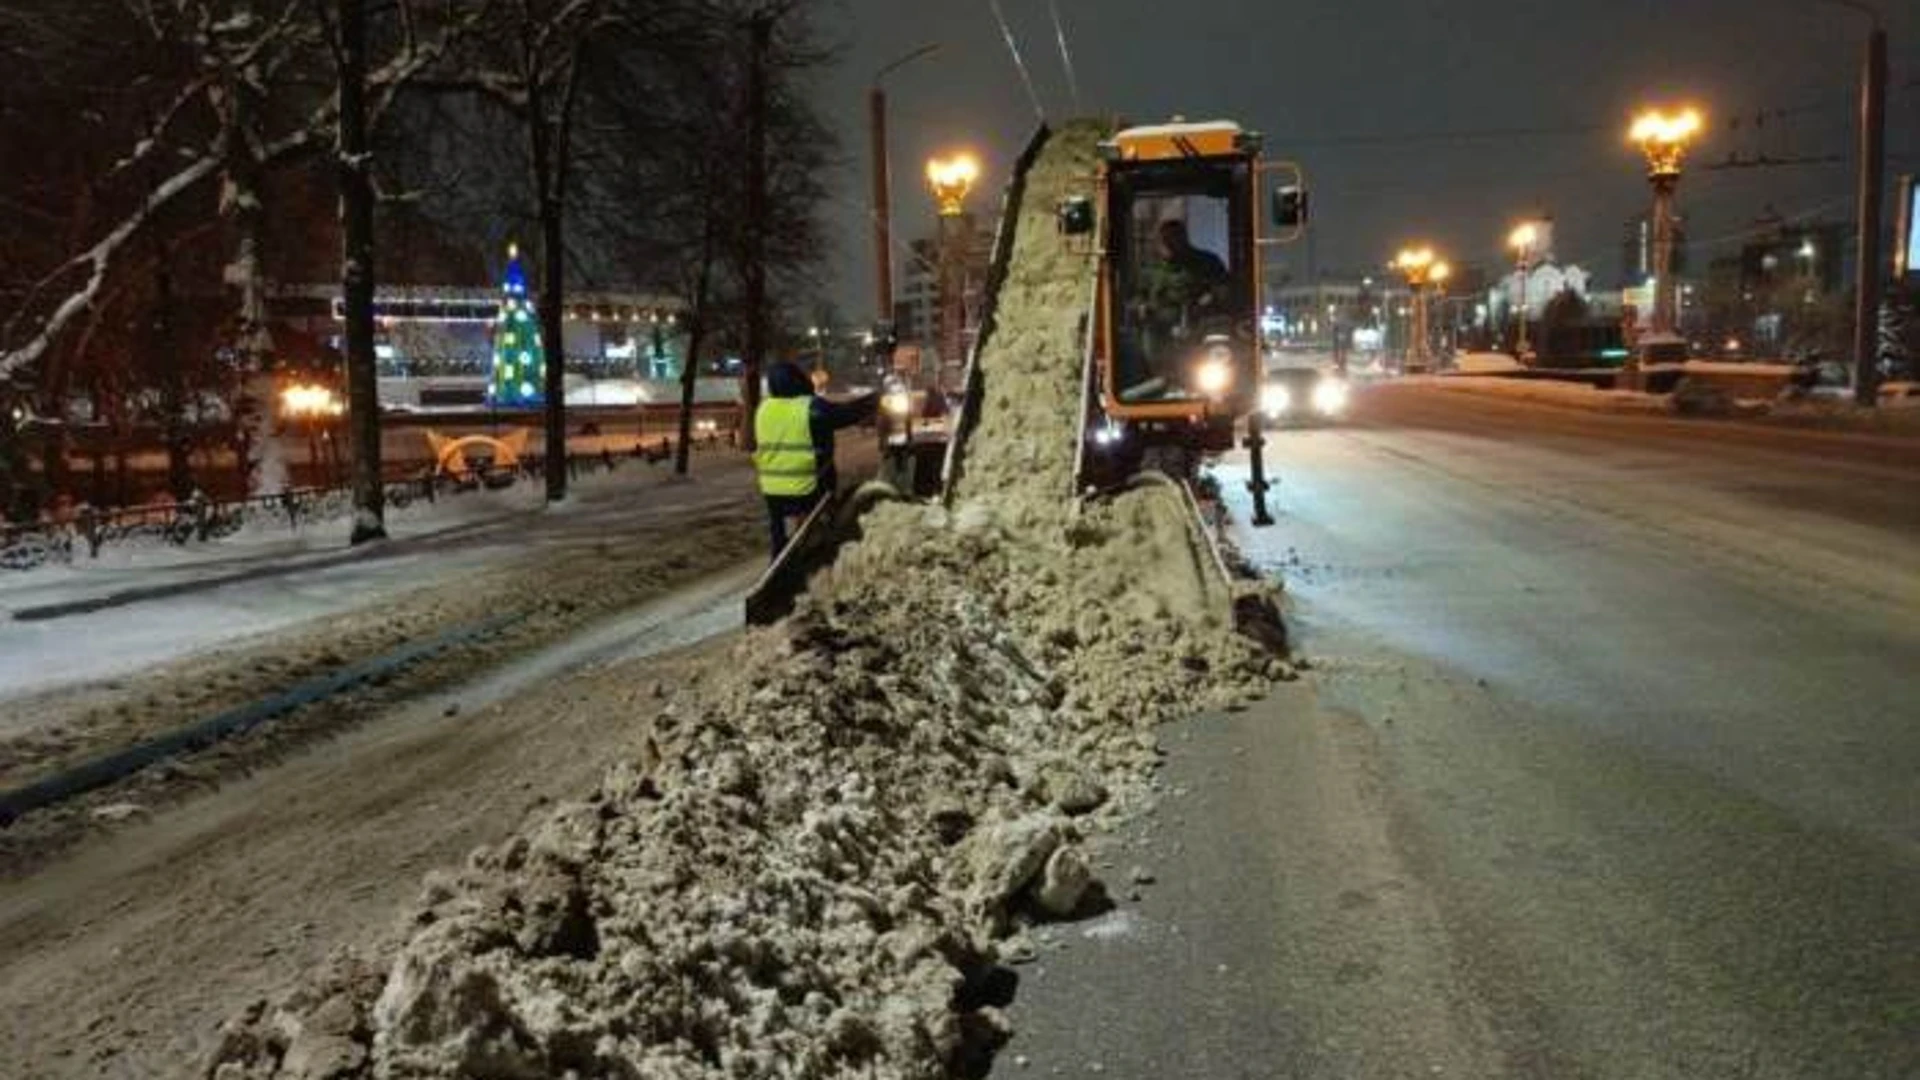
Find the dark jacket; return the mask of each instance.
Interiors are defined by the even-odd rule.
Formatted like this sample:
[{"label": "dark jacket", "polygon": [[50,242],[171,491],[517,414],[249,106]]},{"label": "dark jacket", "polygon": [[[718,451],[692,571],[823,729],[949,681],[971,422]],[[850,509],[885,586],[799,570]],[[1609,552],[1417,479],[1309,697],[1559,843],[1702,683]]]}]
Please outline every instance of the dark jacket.
[{"label": "dark jacket", "polygon": [[810,397],[809,426],[822,491],[833,491],[838,481],[834,463],[834,432],[863,422],[877,412],[880,395],[876,392],[845,402],[832,402],[815,394],[809,376],[791,361],[774,364],[768,375],[768,395],[775,398]]}]

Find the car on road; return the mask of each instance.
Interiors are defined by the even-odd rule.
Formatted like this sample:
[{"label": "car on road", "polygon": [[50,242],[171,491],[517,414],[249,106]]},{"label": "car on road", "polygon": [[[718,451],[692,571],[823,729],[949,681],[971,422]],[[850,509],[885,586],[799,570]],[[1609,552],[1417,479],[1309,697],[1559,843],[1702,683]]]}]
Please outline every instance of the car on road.
[{"label": "car on road", "polygon": [[1351,389],[1347,378],[1332,369],[1315,367],[1269,369],[1262,387],[1260,405],[1262,414],[1270,426],[1302,426],[1335,422],[1344,417],[1350,404]]}]

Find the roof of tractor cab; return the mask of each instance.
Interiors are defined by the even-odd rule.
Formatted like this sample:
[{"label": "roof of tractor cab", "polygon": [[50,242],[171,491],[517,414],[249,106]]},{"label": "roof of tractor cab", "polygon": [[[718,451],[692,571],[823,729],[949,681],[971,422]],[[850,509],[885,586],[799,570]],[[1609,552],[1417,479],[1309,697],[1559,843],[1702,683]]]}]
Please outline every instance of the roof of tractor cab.
[{"label": "roof of tractor cab", "polygon": [[1176,121],[1164,124],[1130,127],[1117,132],[1109,142],[1112,155],[1119,160],[1154,160],[1250,153],[1258,149],[1259,135],[1246,131],[1232,121],[1217,120],[1200,122]]}]

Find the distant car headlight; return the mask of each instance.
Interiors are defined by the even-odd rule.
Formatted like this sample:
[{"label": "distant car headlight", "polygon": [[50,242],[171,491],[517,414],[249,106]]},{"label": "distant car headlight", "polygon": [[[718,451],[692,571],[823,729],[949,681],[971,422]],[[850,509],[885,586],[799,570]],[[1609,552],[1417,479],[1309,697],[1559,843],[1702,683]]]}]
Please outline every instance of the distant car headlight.
[{"label": "distant car headlight", "polygon": [[1335,415],[1345,410],[1349,400],[1349,389],[1344,381],[1336,378],[1323,378],[1316,383],[1313,392],[1313,404],[1315,411],[1325,415]]},{"label": "distant car headlight", "polygon": [[1195,385],[1201,392],[1210,396],[1219,396],[1227,391],[1233,380],[1231,353],[1223,348],[1216,348],[1195,368]]},{"label": "distant car headlight", "polygon": [[1260,410],[1270,417],[1277,418],[1292,408],[1292,396],[1287,386],[1276,383],[1270,383],[1262,387],[1260,399]]}]

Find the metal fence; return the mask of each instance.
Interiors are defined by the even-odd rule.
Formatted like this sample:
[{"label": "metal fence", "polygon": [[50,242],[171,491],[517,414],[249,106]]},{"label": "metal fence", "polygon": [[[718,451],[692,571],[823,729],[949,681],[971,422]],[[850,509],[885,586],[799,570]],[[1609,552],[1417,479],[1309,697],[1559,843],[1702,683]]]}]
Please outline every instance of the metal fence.
[{"label": "metal fence", "polygon": [[[346,517],[352,513],[352,488],[342,485],[285,490],[281,493],[236,500],[214,500],[198,497],[181,502],[115,509],[82,506],[60,520],[0,526],[0,570],[24,570],[49,564],[72,563],[78,555],[96,559],[105,547],[181,546],[224,538],[246,527],[299,529],[307,524]],[[505,489],[522,482],[538,482],[544,475],[545,455],[527,455],[511,468],[483,465],[458,473],[424,470],[418,475],[387,480],[384,493],[387,506],[398,508],[472,491]],[[657,440],[636,442],[630,450],[567,455],[569,477],[615,469],[623,461],[639,461],[653,466],[673,459],[674,439],[664,436]],[[691,440],[692,449],[709,450],[738,445],[735,431],[701,433]]]}]

